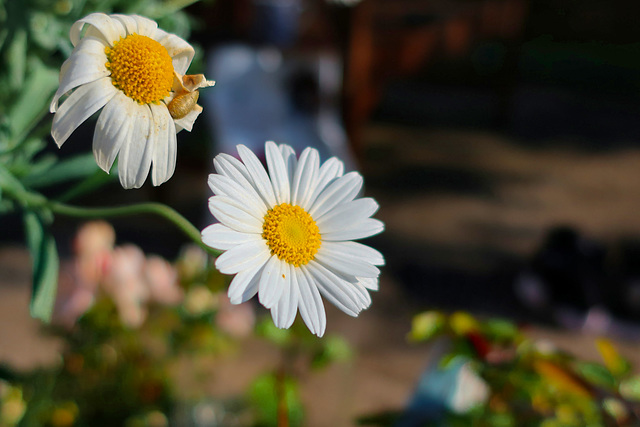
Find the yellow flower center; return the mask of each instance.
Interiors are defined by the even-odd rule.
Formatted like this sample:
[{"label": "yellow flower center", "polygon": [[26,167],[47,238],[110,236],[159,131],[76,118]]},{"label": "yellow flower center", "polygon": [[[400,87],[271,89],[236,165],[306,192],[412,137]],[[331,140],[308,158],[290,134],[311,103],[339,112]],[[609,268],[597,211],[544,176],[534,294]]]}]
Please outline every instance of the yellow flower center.
[{"label": "yellow flower center", "polygon": [[142,104],[158,103],[170,94],[173,84],[174,70],[171,58],[166,48],[158,42],[148,37],[136,34],[132,34],[114,43],[114,47],[106,47],[105,51],[108,61],[105,66],[110,70],[113,85],[124,92],[127,96]]},{"label": "yellow flower center", "polygon": [[318,226],[310,215],[301,207],[283,203],[268,211],[264,218],[263,231],[262,235],[273,254],[281,260],[298,267],[306,264],[313,259],[321,244],[321,237]]}]

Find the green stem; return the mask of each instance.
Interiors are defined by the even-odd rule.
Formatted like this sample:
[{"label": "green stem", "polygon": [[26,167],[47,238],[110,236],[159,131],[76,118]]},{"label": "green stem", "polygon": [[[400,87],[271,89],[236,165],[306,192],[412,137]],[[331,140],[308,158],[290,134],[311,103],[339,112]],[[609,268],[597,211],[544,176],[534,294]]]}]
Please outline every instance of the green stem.
[{"label": "green stem", "polygon": [[114,207],[107,207],[93,208],[77,207],[54,201],[48,201],[45,206],[49,208],[53,213],[67,216],[89,218],[101,218],[136,215],[143,214],[152,214],[160,216],[174,224],[179,229],[188,237],[211,255],[216,256],[220,255],[220,251],[215,250],[204,244],[201,239],[201,233],[192,223],[174,209],[166,205],[159,203],[142,203],[133,205]]}]

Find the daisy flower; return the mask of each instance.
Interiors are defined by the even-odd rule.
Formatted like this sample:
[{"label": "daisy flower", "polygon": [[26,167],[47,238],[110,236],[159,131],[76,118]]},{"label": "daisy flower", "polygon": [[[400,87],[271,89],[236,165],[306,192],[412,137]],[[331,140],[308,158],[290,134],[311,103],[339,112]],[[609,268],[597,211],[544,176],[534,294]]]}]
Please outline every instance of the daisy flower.
[{"label": "daisy flower", "polygon": [[[94,13],[74,23],[69,34],[75,50],[61,67],[59,87],[51,103],[50,112],[55,113],[51,133],[59,148],[76,128],[101,108],[93,139],[93,151],[98,165],[108,173],[117,155],[120,182],[124,188],[140,188],[150,171],[153,185],[160,185],[172,176],[175,168],[177,146],[176,133],[183,129],[190,131],[202,109],[197,103],[199,88],[214,85],[202,75],[184,75],[194,56],[194,49],[185,41],[158,28],[156,22],[140,16]],[[60,97],[74,90],[59,107]]]},{"label": "daisy flower", "polygon": [[318,150],[306,148],[298,159],[290,146],[267,142],[265,148],[268,173],[253,152],[241,144],[237,147],[241,161],[229,155],[221,154],[215,157],[214,163],[217,174],[210,174],[208,182],[214,194],[209,201],[210,212],[221,222],[209,226],[202,231],[202,239],[205,244],[225,252],[216,259],[216,266],[223,274],[235,274],[227,293],[233,304],[243,303],[257,294],[261,303],[270,310],[275,324],[280,328],[290,328],[298,311],[312,333],[322,337],[326,326],[326,317],[321,295],[346,313],[355,317],[372,303],[368,290],[378,290],[379,266],[384,264],[384,257],[374,249],[353,241],[380,233],[384,228],[383,222],[369,217],[377,211],[379,205],[371,198],[356,198],[363,184],[362,176],[355,171],[343,175],[344,163],[333,157],[320,166]]}]

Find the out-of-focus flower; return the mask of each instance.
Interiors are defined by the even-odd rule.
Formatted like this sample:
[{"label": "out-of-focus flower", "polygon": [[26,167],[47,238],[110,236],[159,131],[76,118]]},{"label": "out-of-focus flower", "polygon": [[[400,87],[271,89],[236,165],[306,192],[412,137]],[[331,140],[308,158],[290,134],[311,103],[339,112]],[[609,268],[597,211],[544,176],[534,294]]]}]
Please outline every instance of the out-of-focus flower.
[{"label": "out-of-focus flower", "polygon": [[232,304],[242,303],[257,294],[261,303],[270,310],[275,324],[280,328],[290,328],[298,311],[312,333],[322,337],[326,327],[326,317],[321,294],[347,314],[355,317],[372,303],[368,290],[378,290],[379,265],[384,265],[384,257],[374,249],[353,241],[380,233],[384,228],[383,222],[370,217],[378,210],[378,204],[371,198],[356,198],[363,184],[362,178],[356,171],[343,175],[344,163],[333,157],[320,166],[318,150],[306,148],[298,159],[290,146],[267,142],[265,148],[268,173],[255,155],[244,145],[237,146],[241,161],[229,155],[220,154],[213,160],[217,173],[209,175],[209,185],[215,195],[209,201],[210,212],[221,222],[205,228],[202,233],[203,243],[225,252],[216,259],[216,267],[224,274],[235,274],[228,291]]},{"label": "out-of-focus flower", "polygon": [[183,292],[178,283],[178,274],[175,268],[166,260],[158,256],[148,256],[145,265],[145,273],[150,293],[150,299],[160,304],[167,305],[175,305],[181,302],[183,298]]},{"label": "out-of-focus flower", "polygon": [[23,398],[22,391],[19,387],[10,384],[4,381],[0,380],[0,426],[12,427],[18,425],[26,410],[26,403]]},{"label": "out-of-focus flower", "polygon": [[114,248],[111,267],[104,281],[104,289],[114,300],[123,324],[129,327],[135,328],[140,326],[146,317],[146,303],[149,298],[150,293],[144,278],[145,256],[141,249],[131,244]]},{"label": "out-of-focus flower", "polygon": [[216,324],[221,330],[230,335],[237,338],[242,338],[248,336],[253,330],[255,323],[255,314],[253,309],[249,304],[232,305],[227,295],[219,294],[219,308],[215,318]]},{"label": "out-of-focus flower", "polygon": [[485,404],[489,400],[490,390],[488,385],[471,367],[470,363],[465,363],[459,370],[456,380],[455,391],[449,404],[452,410],[458,413],[464,413],[477,406]]},{"label": "out-of-focus flower", "polygon": [[87,283],[97,283],[103,278],[111,260],[111,253],[113,250],[115,242],[115,232],[112,226],[104,221],[93,221],[85,224],[79,229],[74,239],[74,249],[76,256],[76,272],[80,281]]},{"label": "out-of-focus flower", "polygon": [[61,263],[58,285],[58,290],[52,318],[52,322],[70,329],[81,315],[90,309],[94,302],[97,289],[97,283],[84,281],[78,273],[78,265],[77,260]]},{"label": "out-of-focus flower", "polygon": [[195,285],[186,293],[183,305],[188,314],[195,316],[199,316],[206,313],[211,312],[217,308],[219,303],[218,295],[216,295],[204,285]]},{"label": "out-of-focus flower", "polygon": [[208,260],[208,254],[196,245],[186,245],[180,252],[177,262],[177,269],[181,278],[186,281],[191,281],[206,268]]},{"label": "out-of-focus flower", "polygon": [[[152,167],[152,183],[157,186],[168,180],[173,174],[176,162],[177,141],[176,134],[183,129],[190,131],[202,109],[197,103],[199,88],[214,85],[202,75],[185,75],[194,55],[194,49],[183,39],[157,28],[157,23],[141,16],[93,13],[77,21],[71,28],[70,35],[74,50],[61,68],[60,84],[49,109],[54,115],[51,134],[59,148],[79,125],[101,109],[93,139],[93,149],[97,164],[108,173],[117,155],[119,159],[118,169],[120,182],[124,188],[140,188]],[[73,90],[71,94],[58,108],[59,98]]]}]

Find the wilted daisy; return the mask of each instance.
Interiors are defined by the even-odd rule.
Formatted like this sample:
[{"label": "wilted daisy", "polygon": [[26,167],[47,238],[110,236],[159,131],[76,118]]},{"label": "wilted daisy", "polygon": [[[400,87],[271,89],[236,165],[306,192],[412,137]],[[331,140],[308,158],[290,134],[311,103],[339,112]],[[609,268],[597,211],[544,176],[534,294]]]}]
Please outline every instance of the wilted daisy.
[{"label": "wilted daisy", "polygon": [[326,325],[326,317],[321,295],[352,317],[371,304],[369,290],[378,290],[379,266],[384,264],[384,257],[377,250],[353,241],[380,233],[384,227],[383,222],[369,217],[378,210],[378,204],[371,198],[356,198],[363,184],[362,176],[355,171],[343,175],[343,163],[333,157],[320,166],[318,150],[306,148],[298,159],[290,146],[266,142],[267,172],[255,155],[243,145],[237,146],[241,161],[229,155],[220,154],[213,160],[217,173],[209,176],[209,185],[215,195],[209,199],[210,212],[221,222],[205,228],[202,233],[203,243],[225,252],[216,259],[216,266],[223,274],[235,274],[228,291],[231,303],[239,304],[258,294],[259,301],[270,310],[276,326],[283,329],[291,326],[299,309],[303,321],[315,335],[323,336]]},{"label": "wilted daisy", "polygon": [[[185,41],[158,28],[154,21],[135,15],[110,15],[95,13],[75,22],[70,31],[71,41],[75,48],[61,68],[60,84],[49,109],[55,113],[51,133],[59,148],[76,128],[101,108],[93,139],[93,149],[97,164],[108,173],[117,155],[119,159],[118,172],[123,188],[138,188],[143,184],[151,168],[152,185],[160,185],[172,176],[175,168],[177,146],[176,133],[183,129],[190,131],[202,109],[197,103],[199,88],[214,85],[202,75],[184,75],[194,56],[194,49]],[[73,90],[70,95],[58,109],[59,98]]]}]

